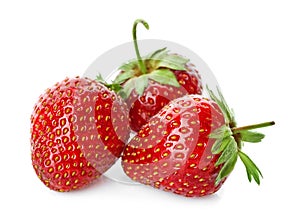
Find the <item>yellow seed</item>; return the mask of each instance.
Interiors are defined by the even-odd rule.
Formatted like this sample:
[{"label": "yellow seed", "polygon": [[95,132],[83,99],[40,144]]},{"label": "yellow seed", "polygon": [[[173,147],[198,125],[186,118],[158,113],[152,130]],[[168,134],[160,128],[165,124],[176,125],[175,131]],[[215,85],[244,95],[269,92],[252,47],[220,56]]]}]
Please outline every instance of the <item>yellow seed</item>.
[{"label": "yellow seed", "polygon": [[50,159],[49,161],[48,159],[45,164],[47,166],[49,166],[51,163]]},{"label": "yellow seed", "polygon": [[193,153],[190,155],[190,158],[195,158],[196,155]]},{"label": "yellow seed", "polygon": [[56,135],[59,136],[61,135],[61,130],[59,129],[56,130]]},{"label": "yellow seed", "polygon": [[183,145],[179,144],[175,146],[175,149],[183,149]]},{"label": "yellow seed", "polygon": [[197,165],[193,163],[194,164],[190,164],[190,167],[193,168]]},{"label": "yellow seed", "polygon": [[179,159],[183,158],[184,155],[181,153],[177,153],[175,156],[175,158],[181,158]]},{"label": "yellow seed", "polygon": [[175,164],[175,167],[180,167],[181,165],[182,164],[179,163]]},{"label": "yellow seed", "polygon": [[165,157],[167,157],[169,155],[166,151],[163,155]]},{"label": "yellow seed", "polygon": [[68,128],[64,128],[63,131],[63,133],[64,135],[68,133],[69,131],[69,129]]},{"label": "yellow seed", "polygon": [[160,148],[157,148],[153,151],[156,153],[160,151]]}]

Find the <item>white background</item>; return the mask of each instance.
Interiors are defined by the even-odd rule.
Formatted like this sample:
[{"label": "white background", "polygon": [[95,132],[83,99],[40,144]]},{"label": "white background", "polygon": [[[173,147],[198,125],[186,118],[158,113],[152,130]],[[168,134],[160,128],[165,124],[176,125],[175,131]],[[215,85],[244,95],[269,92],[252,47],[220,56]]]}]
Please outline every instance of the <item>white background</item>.
[{"label": "white background", "polygon": [[[0,113],[0,136],[1,140],[0,165],[0,221],[104,221],[184,221],[270,221],[276,219],[287,221],[299,221],[299,153],[299,96],[300,56],[300,7],[295,0],[270,1],[258,0],[244,1],[240,0],[180,1],[116,1],[112,0],[106,1],[65,1],[1,0],[0,5]],[[240,162],[218,194],[206,198],[190,199],[139,185],[133,186],[116,183],[104,178],[87,189],[69,193],[57,193],[46,188],[37,178],[31,166],[30,151],[30,115],[39,95],[48,87],[68,76],[82,75],[86,69],[99,55],[115,46],[131,40],[132,23],[137,18],[143,18],[150,23],[150,31],[140,27],[137,36],[142,39],[153,38],[173,41],[192,49],[209,65],[219,82],[225,96],[235,111],[237,119],[240,125],[272,120],[276,121],[276,126],[260,130],[267,135],[261,144],[247,145],[244,149],[255,161],[262,170],[264,177],[260,186],[248,183],[244,168]]]}]

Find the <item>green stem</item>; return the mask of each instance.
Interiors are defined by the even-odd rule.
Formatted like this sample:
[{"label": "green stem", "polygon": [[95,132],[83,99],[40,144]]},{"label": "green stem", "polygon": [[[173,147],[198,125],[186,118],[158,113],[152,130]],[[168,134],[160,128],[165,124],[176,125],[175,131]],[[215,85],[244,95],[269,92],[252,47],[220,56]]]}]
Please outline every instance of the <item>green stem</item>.
[{"label": "green stem", "polygon": [[252,130],[254,129],[266,127],[274,125],[276,123],[273,121],[269,121],[271,122],[265,122],[257,124],[250,125],[241,127],[235,127],[231,129],[234,135],[235,134],[240,133],[240,132],[248,130]]},{"label": "green stem", "polygon": [[149,26],[147,22],[141,19],[136,19],[138,20],[135,20],[132,31],[134,44],[135,50],[136,55],[138,60],[140,71],[141,69],[142,74],[145,74],[147,72],[146,67],[140,55],[137,42],[136,32],[136,28],[138,23],[142,23],[147,30],[149,30]]}]

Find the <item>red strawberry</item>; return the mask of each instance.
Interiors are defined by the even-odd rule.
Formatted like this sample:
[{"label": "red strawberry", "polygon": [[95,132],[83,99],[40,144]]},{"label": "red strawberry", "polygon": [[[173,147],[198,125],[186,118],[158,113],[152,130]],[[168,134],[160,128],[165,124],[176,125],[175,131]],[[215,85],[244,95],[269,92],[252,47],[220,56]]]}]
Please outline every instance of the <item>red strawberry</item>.
[{"label": "red strawberry", "polygon": [[45,94],[41,95],[39,101],[35,106],[31,119],[31,129],[32,163],[37,174],[43,183],[51,189],[58,191],[68,191],[78,189],[90,183],[111,167],[112,164],[119,158],[129,136],[128,111],[126,105],[120,97],[100,83],[89,79],[77,77],[73,79],[66,79],[47,90]]},{"label": "red strawberry", "polygon": [[190,197],[195,197],[202,196],[214,193],[220,188],[235,165],[238,155],[246,166],[249,181],[253,177],[258,184],[261,173],[254,163],[241,150],[242,141],[254,142],[258,142],[265,136],[248,130],[274,124],[273,122],[238,128],[228,107],[223,99],[218,99],[211,92],[211,96],[216,102],[206,99],[199,95],[188,95],[174,100],[164,107],[159,113],[152,117],[148,123],[142,127],[138,133],[127,145],[123,154],[122,161],[122,165],[125,172],[129,177],[138,182],[158,188],[163,190]]},{"label": "red strawberry", "polygon": [[113,82],[116,84],[120,84],[124,87],[120,93],[124,98],[130,109],[129,115],[131,128],[136,132],[143,125],[164,106],[170,101],[187,94],[201,94],[202,90],[201,78],[198,72],[188,59],[176,54],[170,54],[166,48],[158,50],[143,58],[140,57],[136,39],[136,27],[138,23],[142,23],[147,29],[149,28],[148,24],[143,20],[136,20],[133,29],[133,36],[137,59],[129,62],[119,67],[120,73]]}]

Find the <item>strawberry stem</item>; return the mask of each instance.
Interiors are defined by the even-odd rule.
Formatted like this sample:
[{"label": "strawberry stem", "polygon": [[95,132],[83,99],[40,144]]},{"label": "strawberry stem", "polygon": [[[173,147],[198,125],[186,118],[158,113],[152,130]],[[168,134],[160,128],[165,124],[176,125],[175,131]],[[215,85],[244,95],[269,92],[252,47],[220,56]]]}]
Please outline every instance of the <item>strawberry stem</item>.
[{"label": "strawberry stem", "polygon": [[261,128],[271,126],[275,124],[275,122],[273,121],[269,121],[271,122],[265,122],[257,124],[250,125],[239,127],[235,127],[231,129],[233,134],[235,134],[239,133],[243,131],[257,129],[257,128]]},{"label": "strawberry stem", "polygon": [[149,26],[147,22],[141,19],[136,19],[138,20],[135,20],[132,31],[134,44],[136,56],[137,56],[139,67],[142,74],[145,74],[147,72],[146,67],[140,55],[137,42],[136,32],[136,28],[138,23],[142,23],[147,30],[149,30]]}]

